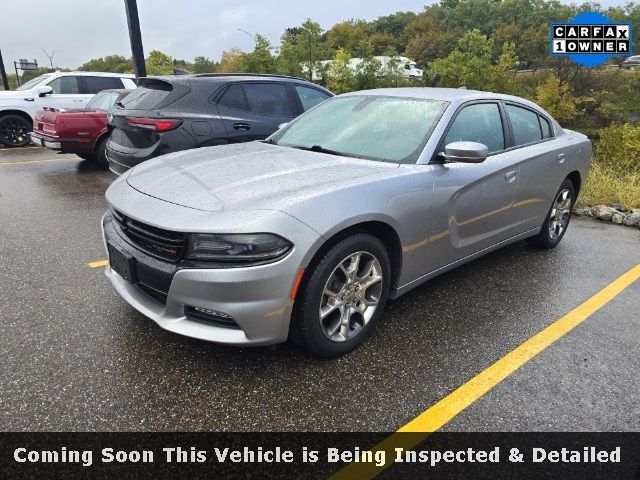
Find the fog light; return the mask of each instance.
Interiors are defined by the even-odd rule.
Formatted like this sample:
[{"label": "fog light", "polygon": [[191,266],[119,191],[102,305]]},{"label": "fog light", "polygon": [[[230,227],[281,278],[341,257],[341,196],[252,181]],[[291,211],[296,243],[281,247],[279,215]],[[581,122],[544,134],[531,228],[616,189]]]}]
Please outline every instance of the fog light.
[{"label": "fog light", "polygon": [[234,329],[241,329],[235,322],[232,316],[226,313],[203,307],[185,307],[185,316],[191,320],[220,327]]}]

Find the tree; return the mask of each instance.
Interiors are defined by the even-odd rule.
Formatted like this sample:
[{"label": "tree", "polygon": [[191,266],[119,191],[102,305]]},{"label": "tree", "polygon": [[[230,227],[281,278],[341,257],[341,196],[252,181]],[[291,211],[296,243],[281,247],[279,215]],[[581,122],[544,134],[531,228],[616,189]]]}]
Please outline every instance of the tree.
[{"label": "tree", "polygon": [[247,54],[239,49],[235,47],[227,51],[223,51],[220,64],[220,71],[226,73],[235,72],[239,73],[246,72],[246,58]]},{"label": "tree", "polygon": [[355,55],[363,60],[356,66],[355,79],[355,88],[358,90],[377,88],[378,79],[382,74],[382,63],[373,57],[374,47],[370,42],[363,41],[358,44],[355,50]]},{"label": "tree", "polygon": [[217,64],[212,60],[206,57],[202,56],[198,56],[194,58],[192,69],[192,73],[213,73],[217,71]]},{"label": "tree", "polygon": [[565,83],[561,83],[559,78],[556,75],[552,74],[536,88],[536,101],[540,106],[546,110],[557,120],[561,123],[569,122],[576,116],[577,110],[575,101],[570,86]]},{"label": "tree", "polygon": [[296,43],[298,55],[301,60],[302,68],[307,74],[309,79],[313,80],[313,72],[319,68],[319,61],[327,58],[328,54],[328,50],[323,40],[323,31],[320,25],[309,18],[299,27],[296,37]]},{"label": "tree", "polygon": [[354,87],[354,75],[349,65],[351,58],[348,51],[344,49],[339,49],[336,54],[327,75],[327,87],[335,93],[338,94],[352,91]]},{"label": "tree", "polygon": [[297,29],[287,29],[281,37],[281,45],[277,63],[278,72],[282,74],[300,77],[303,75],[302,60],[300,49],[297,43]]},{"label": "tree", "polygon": [[108,55],[104,57],[92,59],[80,66],[77,70],[84,71],[110,72],[117,73],[133,73],[133,64],[131,58],[126,58],[123,56],[115,54],[117,55]]},{"label": "tree", "polygon": [[450,87],[465,87],[483,90],[492,90],[494,82],[494,70],[491,61],[493,41],[475,29],[460,38],[457,48],[446,57],[432,61],[429,74],[437,78],[441,86]]},{"label": "tree", "polygon": [[342,48],[347,50],[353,54],[359,43],[366,40],[367,36],[367,33],[361,25],[362,22],[356,22],[352,20],[345,22],[339,23],[333,26],[327,33],[327,43],[330,48],[336,50]]},{"label": "tree", "polygon": [[512,42],[505,42],[502,47],[502,53],[494,70],[495,79],[494,80],[494,90],[503,93],[512,94],[516,94],[515,80],[514,76],[518,61],[515,44]]},{"label": "tree", "polygon": [[259,34],[256,34],[255,39],[255,49],[245,57],[245,65],[246,71],[253,73],[275,73],[277,68],[277,59],[271,55],[272,45],[267,38]]},{"label": "tree", "polygon": [[147,74],[152,75],[168,75],[173,74],[174,67],[172,57],[158,50],[151,50],[146,60],[146,66]]}]

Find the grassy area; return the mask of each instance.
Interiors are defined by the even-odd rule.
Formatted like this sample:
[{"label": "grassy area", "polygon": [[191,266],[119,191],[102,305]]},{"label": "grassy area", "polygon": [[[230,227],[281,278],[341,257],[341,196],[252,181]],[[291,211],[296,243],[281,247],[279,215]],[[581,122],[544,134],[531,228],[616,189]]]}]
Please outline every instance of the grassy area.
[{"label": "grassy area", "polygon": [[632,124],[628,123],[612,125],[601,130],[601,135],[595,150],[595,154],[591,171],[582,191],[579,202],[582,205],[609,204],[616,203],[621,204],[629,208],[640,208],[640,124]]},{"label": "grassy area", "polygon": [[621,204],[629,208],[640,208],[640,175],[633,173],[621,173],[611,168],[602,165],[595,160],[590,173],[579,197],[578,202],[579,206],[603,204]]}]

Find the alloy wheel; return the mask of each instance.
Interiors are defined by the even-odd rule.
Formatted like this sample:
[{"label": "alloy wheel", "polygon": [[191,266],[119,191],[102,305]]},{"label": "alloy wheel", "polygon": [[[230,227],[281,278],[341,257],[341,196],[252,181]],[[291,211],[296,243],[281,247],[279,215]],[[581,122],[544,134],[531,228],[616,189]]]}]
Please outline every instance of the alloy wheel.
[{"label": "alloy wheel", "polygon": [[0,140],[8,146],[23,146],[28,140],[29,125],[26,121],[20,118],[15,118],[11,117],[0,120]]},{"label": "alloy wheel", "polygon": [[572,199],[572,195],[569,189],[562,189],[558,194],[551,209],[549,221],[549,233],[550,239],[554,241],[562,235],[567,227],[571,215]]},{"label": "alloy wheel", "polygon": [[322,331],[329,340],[336,342],[343,342],[352,338],[359,334],[371,319],[379,305],[383,284],[383,272],[379,260],[371,253],[364,251],[359,251],[348,256],[339,263],[328,278],[322,293],[319,310],[319,319]]}]

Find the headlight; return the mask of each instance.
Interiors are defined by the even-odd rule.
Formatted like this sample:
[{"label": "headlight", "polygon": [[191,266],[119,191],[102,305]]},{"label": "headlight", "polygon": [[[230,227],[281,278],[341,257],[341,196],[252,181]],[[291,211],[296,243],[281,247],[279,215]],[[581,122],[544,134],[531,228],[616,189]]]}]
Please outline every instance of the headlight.
[{"label": "headlight", "polygon": [[283,238],[273,234],[259,233],[261,234],[190,234],[188,238],[188,249],[186,257],[193,260],[208,261],[249,263],[254,262],[260,262],[272,260],[282,256],[292,248],[292,244]]}]

